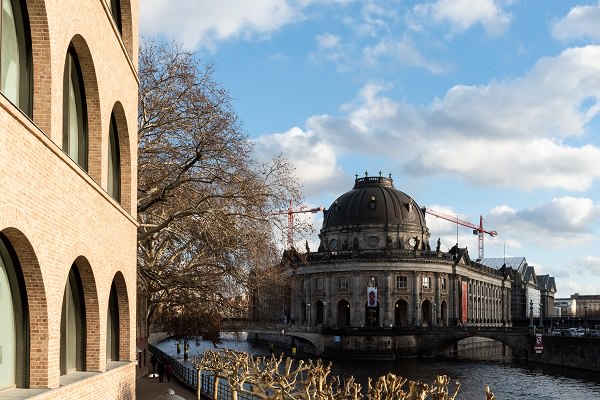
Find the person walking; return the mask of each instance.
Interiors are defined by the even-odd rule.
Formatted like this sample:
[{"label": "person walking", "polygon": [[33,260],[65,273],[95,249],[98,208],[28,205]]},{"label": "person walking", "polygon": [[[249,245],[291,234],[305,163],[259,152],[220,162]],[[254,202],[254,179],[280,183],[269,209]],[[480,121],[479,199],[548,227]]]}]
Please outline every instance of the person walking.
[{"label": "person walking", "polygon": [[169,363],[167,363],[165,367],[165,372],[167,379],[168,382],[170,382],[171,377],[173,373],[173,368],[171,364]]},{"label": "person walking", "polygon": [[155,355],[153,354],[151,358],[151,363],[153,368],[152,369],[152,374],[155,374],[156,372],[157,361],[158,361]]},{"label": "person walking", "polygon": [[159,382],[163,382],[165,369],[165,366],[162,361],[159,361],[158,366],[158,372]]}]

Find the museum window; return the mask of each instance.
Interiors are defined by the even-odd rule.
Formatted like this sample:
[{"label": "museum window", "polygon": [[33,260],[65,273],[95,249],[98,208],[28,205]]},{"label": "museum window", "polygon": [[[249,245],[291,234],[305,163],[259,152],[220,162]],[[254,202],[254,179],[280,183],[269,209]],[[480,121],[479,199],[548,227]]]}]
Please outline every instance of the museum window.
[{"label": "museum window", "polygon": [[378,281],[376,276],[371,276],[369,280],[368,286],[377,288],[378,287],[377,285]]},{"label": "museum window", "polygon": [[431,278],[429,277],[423,277],[422,280],[422,288],[425,289],[430,289],[431,287]]},{"label": "museum window", "polygon": [[323,279],[321,278],[315,278],[315,289],[318,290],[323,290]]},{"label": "museum window", "polygon": [[2,0],[2,11],[0,19],[0,92],[11,102],[31,118],[31,100],[32,96],[31,75],[31,42],[25,2],[17,0]]},{"label": "museum window", "polygon": [[396,277],[396,288],[399,289],[406,289],[407,287],[407,276],[399,275],[397,276]]},{"label": "museum window", "polygon": [[122,33],[121,9],[121,8],[119,0],[107,0],[107,4],[110,8],[111,14],[120,34]]},{"label": "museum window", "polygon": [[369,208],[373,210],[375,210],[377,205],[377,202],[375,197],[373,195],[370,199],[369,204]]},{"label": "museum window", "polygon": [[111,116],[109,128],[108,159],[108,181],[107,186],[108,192],[115,200],[120,201],[121,199],[121,180],[120,153],[116,120],[113,113]]},{"label": "museum window", "polygon": [[73,46],[70,46],[66,56],[63,87],[63,150],[82,168],[87,171],[87,145],[88,141],[87,124],[87,109],[85,99],[85,93],[82,74],[77,55]]},{"label": "museum window", "polygon": [[118,300],[114,281],[111,286],[107,315],[107,332],[106,353],[107,361],[119,361],[119,349],[120,345],[119,332],[119,317]]},{"label": "museum window", "polygon": [[17,257],[5,236],[0,233],[0,315],[2,319],[0,326],[0,390],[18,387],[28,387],[29,355],[29,319],[27,297],[21,269]]},{"label": "museum window", "polygon": [[86,324],[85,317],[85,307],[82,284],[77,267],[73,265],[69,273],[65,287],[63,298],[61,317],[60,366],[60,374],[65,375],[74,371],[83,371],[85,367],[85,338]]},{"label": "museum window", "polygon": [[338,289],[345,290],[349,289],[348,288],[348,278],[346,277],[338,277]]}]

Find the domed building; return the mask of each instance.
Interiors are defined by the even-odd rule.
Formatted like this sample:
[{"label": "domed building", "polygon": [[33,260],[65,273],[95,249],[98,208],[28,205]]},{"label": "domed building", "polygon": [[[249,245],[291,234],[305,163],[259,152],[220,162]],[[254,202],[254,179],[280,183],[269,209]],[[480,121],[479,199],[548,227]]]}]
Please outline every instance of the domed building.
[{"label": "domed building", "polygon": [[394,188],[392,177],[357,177],[353,189],[338,197],[324,213],[324,222],[319,234],[320,242],[318,251],[292,255],[288,259],[291,276],[290,321],[305,324],[309,330],[317,330],[325,336],[325,344],[348,349],[364,348],[365,340],[379,342],[368,345],[375,348],[382,346],[392,351],[407,345],[396,339],[395,332],[431,326],[508,326],[511,322],[510,300],[511,282],[501,271],[470,261],[467,249],[456,246],[446,252],[440,249],[439,238],[433,250],[430,245],[430,233],[426,223],[425,212],[412,197]]}]

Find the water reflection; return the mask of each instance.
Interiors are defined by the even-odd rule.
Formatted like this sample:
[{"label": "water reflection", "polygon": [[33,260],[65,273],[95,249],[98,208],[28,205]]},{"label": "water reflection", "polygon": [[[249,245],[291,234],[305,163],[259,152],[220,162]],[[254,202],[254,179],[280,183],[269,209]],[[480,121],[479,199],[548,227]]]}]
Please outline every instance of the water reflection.
[{"label": "water reflection", "polygon": [[[390,361],[374,361],[332,360],[332,373],[343,378],[353,376],[365,389],[369,377],[376,378],[389,372],[414,380],[431,383],[437,375],[447,374],[453,381],[459,380],[462,385],[457,399],[470,400],[485,399],[484,390],[488,384],[498,400],[511,400],[516,399],[579,400],[600,399],[600,374],[567,368],[513,363],[509,351],[498,342],[474,345],[462,343],[445,358],[407,358]],[[248,342],[244,334],[240,335],[224,334],[218,347],[245,351],[255,355],[269,355],[269,346],[258,346]],[[183,363],[183,354],[176,355],[176,340],[171,339],[159,342],[158,347]],[[191,340],[189,354],[190,358],[214,347],[210,342]]]}]

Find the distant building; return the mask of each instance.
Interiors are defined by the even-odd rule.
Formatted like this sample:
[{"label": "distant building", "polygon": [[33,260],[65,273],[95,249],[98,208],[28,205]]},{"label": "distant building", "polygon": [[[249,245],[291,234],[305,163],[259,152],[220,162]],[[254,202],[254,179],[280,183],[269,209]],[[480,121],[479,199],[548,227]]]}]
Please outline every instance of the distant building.
[{"label": "distant building", "polygon": [[525,319],[530,317],[530,311],[533,310],[533,317],[538,318],[542,314],[544,318],[555,316],[554,303],[554,297],[557,290],[554,277],[547,275],[537,276],[534,267],[528,264],[525,257],[507,257],[503,258],[485,258],[480,261],[481,264],[504,271],[511,276],[512,280],[511,306],[512,316],[513,319]]},{"label": "distant building", "polygon": [[432,250],[429,243],[430,233],[425,220],[425,213],[411,197],[393,187],[393,179],[380,176],[357,178],[353,188],[336,199],[325,213],[318,251],[303,253],[286,252],[287,261],[292,278],[290,318],[298,323],[314,326],[345,327],[376,327],[455,326],[460,325],[483,326],[509,326],[511,322],[511,279],[499,270],[471,261],[467,250],[456,246],[446,251],[439,249]]},{"label": "distant building", "polygon": [[573,316],[580,317],[600,317],[600,295],[581,295],[578,293],[573,294],[575,295],[571,295],[570,299],[572,303]]},{"label": "distant building", "polygon": [[565,317],[570,317],[575,315],[575,308],[576,302],[569,298],[557,298],[554,302],[554,307],[560,310],[560,316]]},{"label": "distant building", "polygon": [[138,0],[3,0],[0,21],[0,315],[0,398],[71,399],[135,399],[136,355],[136,210],[138,50]]}]

